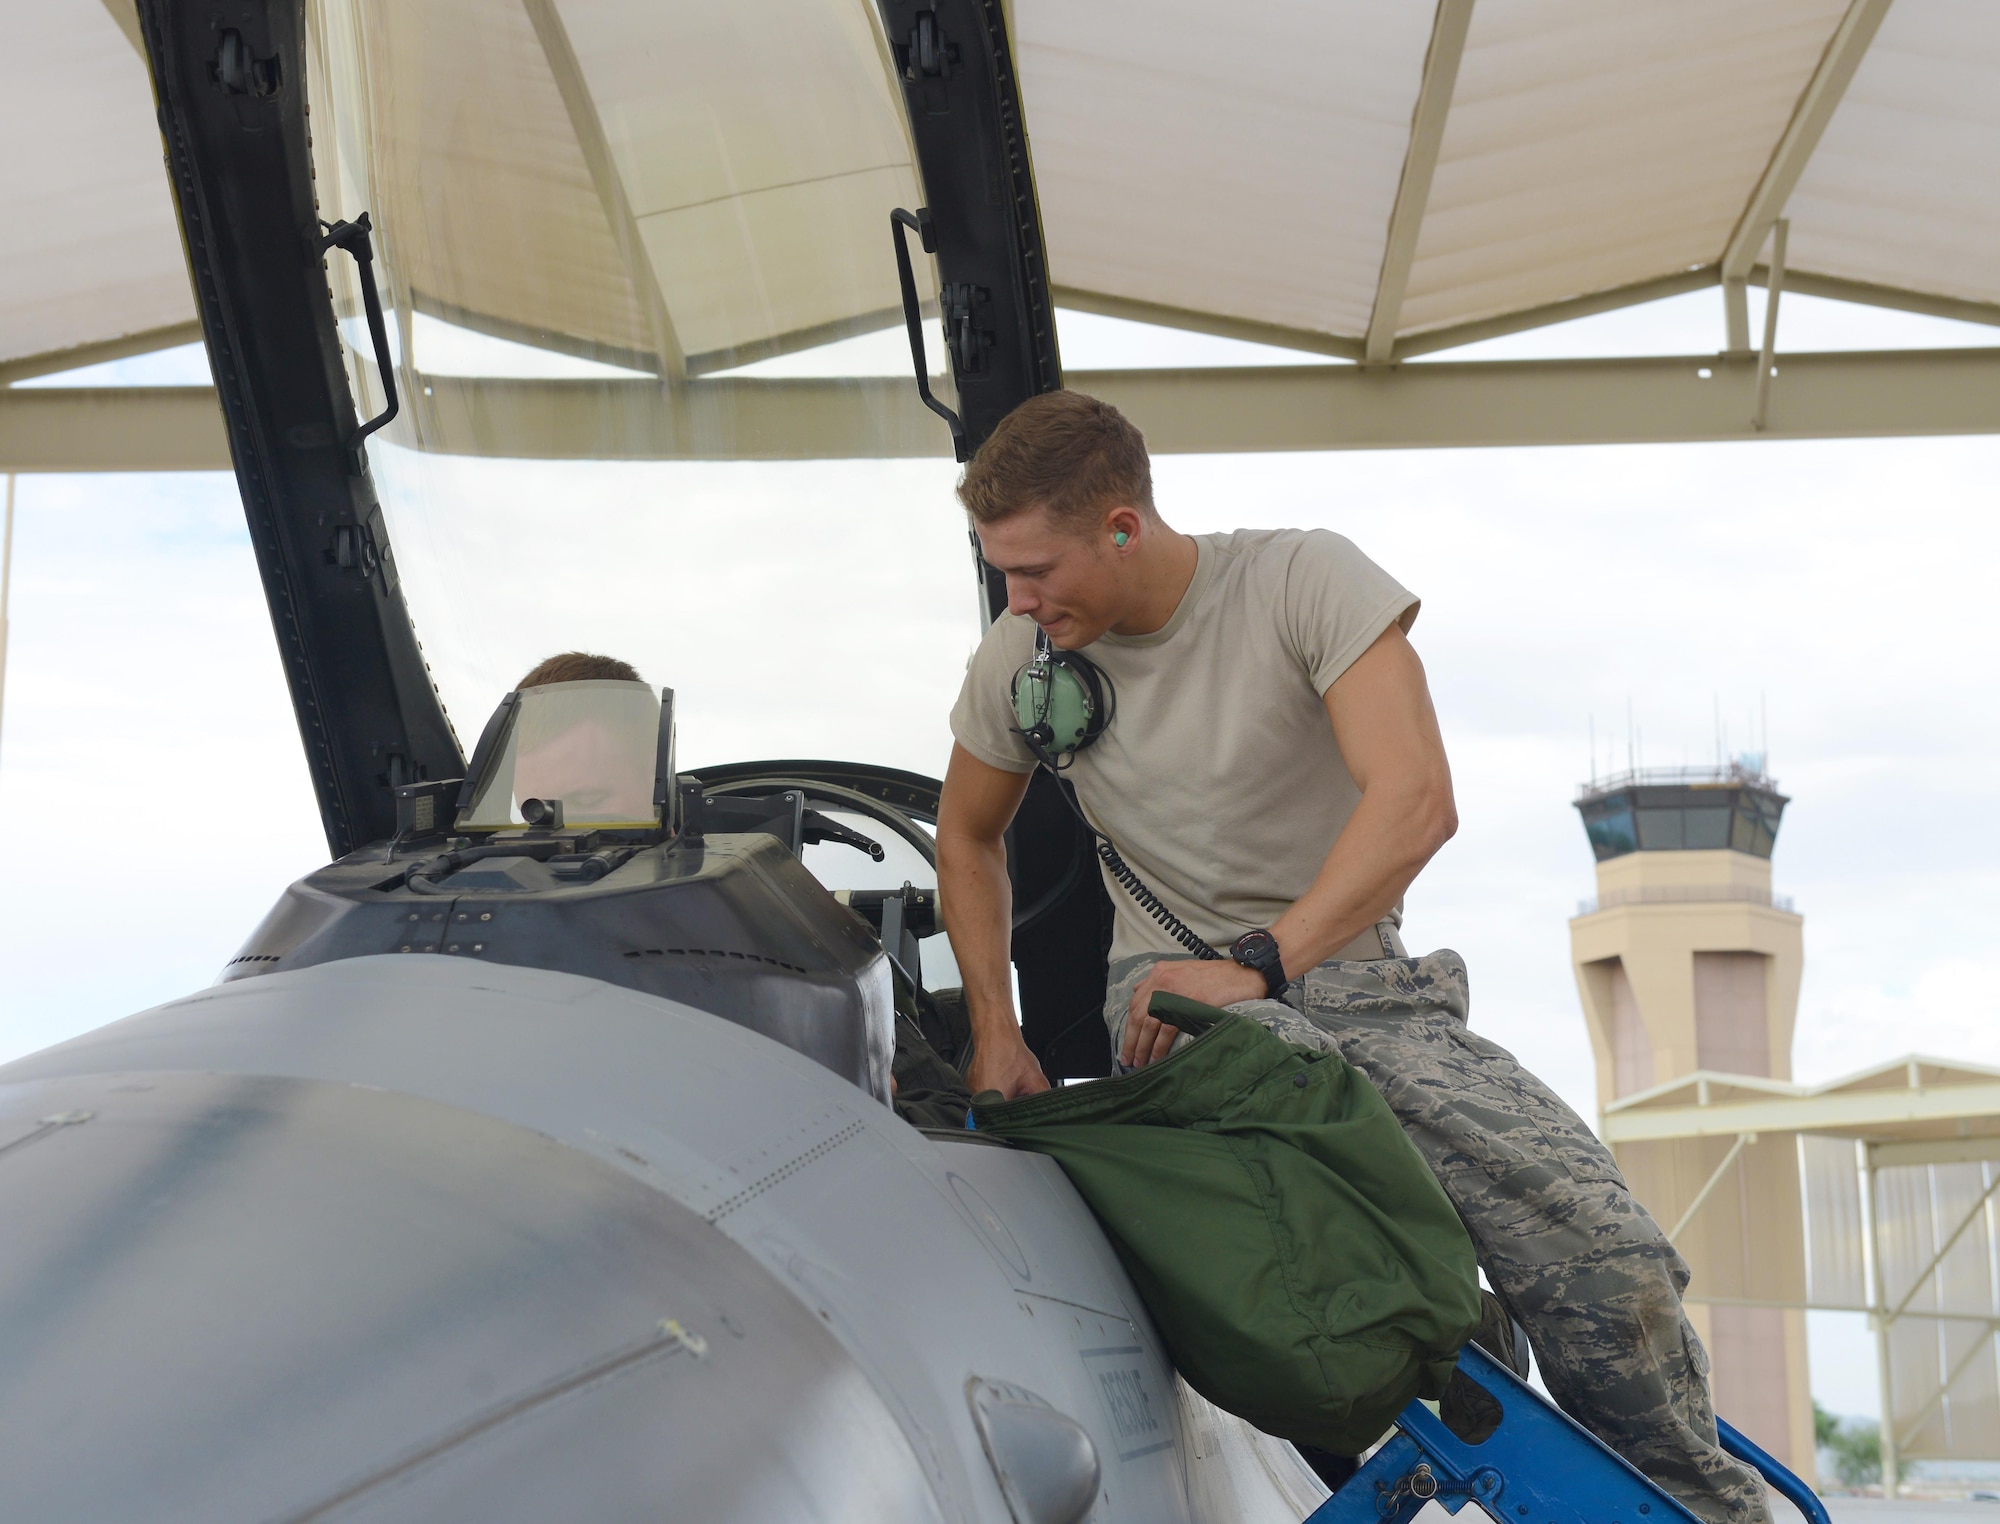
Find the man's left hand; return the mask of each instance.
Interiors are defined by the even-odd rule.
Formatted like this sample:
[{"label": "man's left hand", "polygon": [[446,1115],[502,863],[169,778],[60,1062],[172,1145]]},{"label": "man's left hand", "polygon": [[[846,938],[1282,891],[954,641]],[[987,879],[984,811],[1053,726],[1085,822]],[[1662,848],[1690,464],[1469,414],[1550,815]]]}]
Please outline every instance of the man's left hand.
[{"label": "man's left hand", "polygon": [[1180,1032],[1145,1012],[1153,992],[1173,993],[1217,1008],[1267,995],[1266,981],[1260,973],[1229,960],[1172,959],[1156,964],[1135,989],[1126,1023],[1120,1058],[1129,1067],[1143,1067],[1166,1056]]}]

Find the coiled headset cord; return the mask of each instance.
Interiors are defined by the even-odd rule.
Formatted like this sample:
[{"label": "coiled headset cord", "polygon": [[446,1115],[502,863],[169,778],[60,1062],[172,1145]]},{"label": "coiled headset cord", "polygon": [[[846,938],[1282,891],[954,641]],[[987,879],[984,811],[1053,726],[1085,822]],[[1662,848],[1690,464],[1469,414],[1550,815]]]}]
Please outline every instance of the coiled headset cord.
[{"label": "coiled headset cord", "polygon": [[1046,768],[1056,783],[1059,795],[1094,841],[1095,851],[1107,870],[1130,895],[1171,937],[1199,959],[1220,962],[1224,956],[1177,916],[1124,860],[1109,837],[1092,825],[1069,790],[1062,788],[1061,769],[1047,747],[1054,737],[1036,734],[1044,728],[1038,725],[1027,730],[1017,730],[1042,767]]},{"label": "coiled headset cord", "polygon": [[1142,908],[1166,929],[1171,936],[1200,959],[1220,962],[1223,955],[1210,945],[1163,903],[1124,861],[1109,839],[1085,822],[1085,826],[1096,836],[1096,852],[1107,869]]}]

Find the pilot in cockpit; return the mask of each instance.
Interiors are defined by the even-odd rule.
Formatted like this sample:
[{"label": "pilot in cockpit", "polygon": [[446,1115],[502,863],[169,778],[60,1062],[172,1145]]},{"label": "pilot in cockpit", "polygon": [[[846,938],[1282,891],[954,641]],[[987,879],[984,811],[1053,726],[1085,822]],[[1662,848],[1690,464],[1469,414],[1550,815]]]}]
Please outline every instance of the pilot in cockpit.
[{"label": "pilot in cockpit", "polygon": [[[610,656],[571,651],[538,662],[515,686],[523,699],[512,742],[512,787],[483,790],[473,816],[511,803],[515,820],[528,800],[561,801],[563,823],[570,826],[649,821],[654,815],[653,795],[659,707],[658,696],[630,664]],[[969,1094],[956,1067],[927,1040],[907,1010],[899,1002],[891,1088],[898,1112],[915,1125],[964,1129]],[[495,774],[505,775],[505,758]]]},{"label": "pilot in cockpit", "polygon": [[570,826],[645,827],[657,822],[654,795],[660,713],[659,696],[630,664],[613,657],[573,651],[549,657],[532,668],[518,683],[519,709],[504,753],[490,770],[467,823],[491,827],[521,821],[528,801],[560,802],[562,823]]}]

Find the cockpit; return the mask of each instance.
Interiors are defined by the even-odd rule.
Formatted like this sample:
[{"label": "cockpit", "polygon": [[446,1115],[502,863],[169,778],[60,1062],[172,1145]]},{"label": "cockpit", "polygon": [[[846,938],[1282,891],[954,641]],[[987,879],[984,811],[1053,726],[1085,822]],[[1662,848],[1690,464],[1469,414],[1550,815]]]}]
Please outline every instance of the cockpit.
[{"label": "cockpit", "polygon": [[886,1100],[896,1012],[924,1002],[926,952],[934,988],[957,978],[936,914],[933,779],[853,764],[805,761],[740,764],[699,777],[677,771],[674,692],[637,681],[584,680],[526,686],[505,695],[484,730],[464,778],[400,787],[396,836],[353,852],[293,885],[223,974],[225,981],[373,954],[443,956],[575,972],[693,1005],[772,1037]]}]

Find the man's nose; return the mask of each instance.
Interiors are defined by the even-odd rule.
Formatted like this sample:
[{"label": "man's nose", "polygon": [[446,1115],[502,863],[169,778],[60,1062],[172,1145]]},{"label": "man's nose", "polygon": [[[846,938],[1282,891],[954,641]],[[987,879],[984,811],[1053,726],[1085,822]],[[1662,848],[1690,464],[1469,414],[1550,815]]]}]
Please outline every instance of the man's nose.
[{"label": "man's nose", "polygon": [[1025,580],[1008,577],[1006,581],[1009,613],[1024,616],[1031,615],[1039,605],[1039,600],[1032,588]]}]

